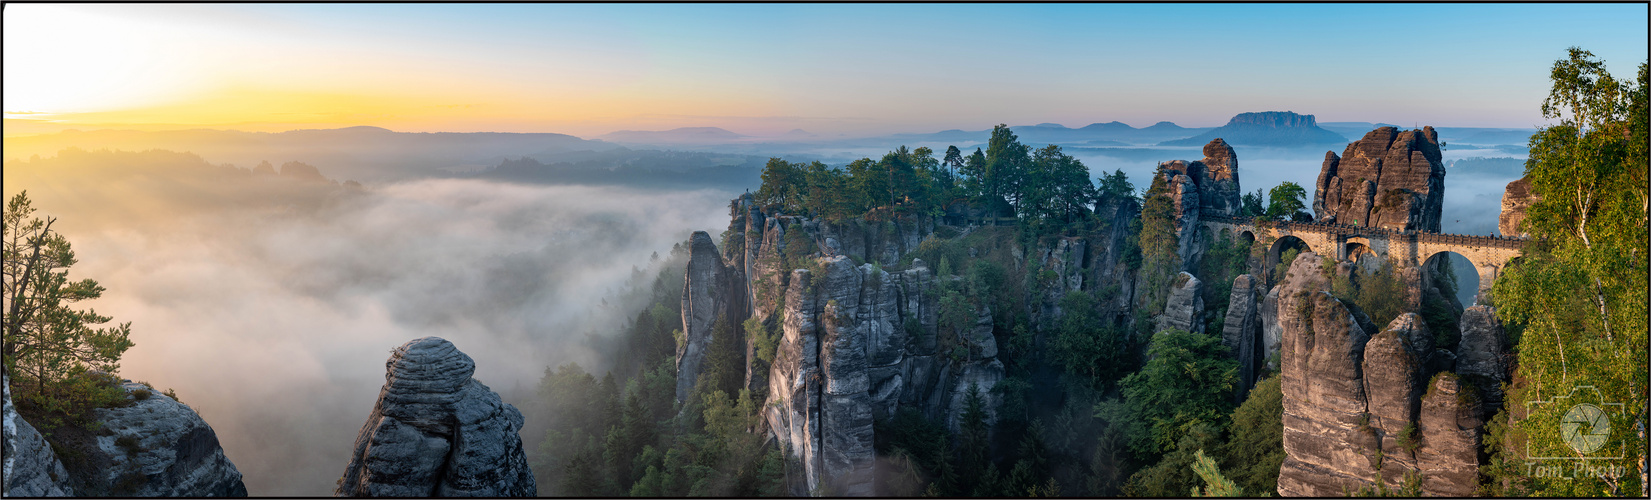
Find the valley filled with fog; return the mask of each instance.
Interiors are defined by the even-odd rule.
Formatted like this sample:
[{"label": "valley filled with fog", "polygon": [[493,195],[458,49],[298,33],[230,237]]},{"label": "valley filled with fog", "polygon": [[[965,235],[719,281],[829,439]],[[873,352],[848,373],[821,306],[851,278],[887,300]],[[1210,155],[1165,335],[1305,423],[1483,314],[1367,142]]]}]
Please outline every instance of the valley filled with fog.
[{"label": "valley filled with fog", "polygon": [[[55,217],[80,259],[71,277],[96,279],[110,291],[89,305],[121,322],[132,321],[135,345],[120,363],[122,376],[172,389],[211,423],[253,495],[327,495],[343,469],[354,439],[384,380],[384,361],[391,348],[424,335],[445,337],[478,361],[476,377],[520,407],[547,368],[574,361],[600,374],[602,339],[622,327],[640,304],[627,290],[651,287],[661,261],[694,230],[719,234],[727,225],[729,199],[760,184],[760,167],[768,155],[840,166],[860,156],[876,158],[900,145],[973,150],[985,140],[950,142],[914,135],[830,143],[614,144],[553,134],[440,135],[444,144],[409,152],[420,140],[377,129],[340,129],[299,135],[190,132],[152,135],[99,132],[7,139],[6,196],[25,189],[43,214]],[[1509,155],[1504,147],[1448,147],[1443,230],[1462,234],[1493,234],[1504,184],[1522,175],[1522,156]],[[1291,181],[1311,189],[1326,152],[1346,146],[1254,147],[1236,144],[1240,179],[1246,193]],[[1122,169],[1138,191],[1144,191],[1158,161],[1199,159],[1200,149],[1146,144],[1101,147],[1085,142],[1064,145],[1097,176]],[[148,151],[151,146],[196,154]],[[530,450],[538,437],[522,433]]]}]

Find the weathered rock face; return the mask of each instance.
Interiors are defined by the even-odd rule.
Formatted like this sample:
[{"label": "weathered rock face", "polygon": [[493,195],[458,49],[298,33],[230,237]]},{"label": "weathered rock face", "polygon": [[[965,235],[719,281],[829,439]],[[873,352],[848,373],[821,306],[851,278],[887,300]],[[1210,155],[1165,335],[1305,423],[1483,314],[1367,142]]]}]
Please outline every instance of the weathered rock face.
[{"label": "weathered rock face", "polygon": [[[1509,381],[1509,364],[1511,360],[1506,335],[1491,306],[1477,305],[1466,309],[1460,319],[1461,337],[1455,356],[1456,373],[1462,376],[1482,397],[1485,413],[1492,413],[1501,407],[1505,398],[1500,384]],[[1480,417],[1488,418],[1488,414]]]},{"label": "weathered rock face", "polygon": [[1200,188],[1195,179],[1205,177],[1204,165],[1196,161],[1190,163],[1179,160],[1159,163],[1157,175],[1165,181],[1169,195],[1173,201],[1175,224],[1178,239],[1177,254],[1182,260],[1183,270],[1197,269],[1197,262],[1205,245],[1198,241],[1200,213]]},{"label": "weathered rock face", "polygon": [[[113,434],[96,436],[96,446],[81,450],[87,455],[82,463],[69,465],[71,482],[77,495],[98,496],[109,495],[152,496],[246,496],[247,492],[240,473],[225,455],[212,428],[189,407],[147,386],[126,380],[121,387],[135,397],[132,406],[94,409],[94,419]],[[136,396],[145,392],[149,396]]]},{"label": "weathered rock face", "polygon": [[1417,450],[1416,455],[1420,470],[1425,471],[1422,482],[1422,491],[1425,496],[1452,497],[1467,497],[1473,495],[1477,486],[1478,456],[1478,443],[1483,422],[1479,418],[1478,402],[1469,389],[1462,386],[1457,376],[1447,372],[1435,377],[1420,404],[1419,428],[1423,444]]},{"label": "weathered rock face", "polygon": [[386,363],[386,382],[373,409],[356,440],[354,453],[336,492],[340,496],[534,496],[538,492],[518,434],[524,421],[519,411],[472,377],[475,362],[445,339],[424,336],[396,348]]},{"label": "weathered rock face", "polygon": [[1282,496],[1333,496],[1366,483],[1373,465],[1371,456],[1379,441],[1368,425],[1366,411],[1368,401],[1363,381],[1363,359],[1369,336],[1353,317],[1351,311],[1327,292],[1327,282],[1319,271],[1321,257],[1311,252],[1296,257],[1284,281],[1277,287],[1277,314],[1282,333],[1281,369],[1283,398],[1283,443],[1287,456],[1281,468],[1277,492]]},{"label": "weathered rock face", "polygon": [[1035,259],[1040,269],[1053,271],[1058,278],[1047,287],[1037,291],[1040,300],[1037,307],[1031,311],[1033,323],[1040,326],[1039,331],[1049,329],[1063,314],[1060,308],[1060,301],[1068,292],[1082,290],[1085,276],[1083,270],[1088,246],[1085,238],[1075,237],[1056,239],[1052,245],[1039,245],[1035,252]]},{"label": "weathered rock face", "polygon": [[16,413],[10,401],[9,380],[2,381],[6,388],[4,418],[5,436],[5,495],[10,496],[130,496],[243,497],[248,495],[240,473],[226,457],[211,427],[194,410],[146,385],[125,380],[121,386],[133,399],[131,406],[93,409],[92,420],[103,430],[66,443],[79,457],[66,463],[59,460],[43,437]]},{"label": "weathered rock face", "polygon": [[1383,477],[1396,485],[1402,484],[1404,466],[1414,467],[1414,458],[1401,450],[1398,440],[1401,435],[1416,419],[1424,382],[1424,367],[1409,339],[1414,329],[1420,327],[1425,333],[1425,328],[1415,314],[1407,314],[1395,320],[1387,329],[1373,337],[1366,346],[1363,366],[1369,428],[1373,430],[1385,457],[1384,464],[1398,467],[1383,467]]},{"label": "weathered rock face", "polygon": [[716,321],[720,316],[733,330],[746,319],[748,311],[743,273],[736,268],[725,265],[708,233],[696,230],[690,238],[690,255],[685,274],[681,308],[685,341],[678,346],[676,400],[681,403],[691,391],[697,381],[706,352],[711,344]]},{"label": "weathered rock face", "polygon": [[1202,162],[1205,167],[1203,179],[1195,179],[1200,188],[1200,209],[1230,216],[1238,211],[1241,201],[1241,190],[1237,173],[1238,163],[1234,149],[1221,138],[1216,138],[1203,147],[1204,158]]},{"label": "weathered rock face", "polygon": [[[891,415],[900,404],[914,404],[936,417],[949,385],[941,383],[952,366],[935,362],[933,277],[919,258],[907,272],[886,273],[869,264],[857,267],[845,256],[821,257],[823,276],[814,276],[806,269],[793,270],[786,296],[782,338],[769,376],[768,405],[763,413],[770,429],[802,466],[804,480],[792,486],[803,493],[821,488],[848,495],[873,495],[873,415]],[[976,338],[975,347],[995,355],[996,346],[987,316],[985,338]],[[915,339],[907,329],[908,318],[921,333]]]},{"label": "weathered rock face", "polygon": [[1195,333],[1203,333],[1204,329],[1203,314],[1204,306],[1201,292],[1203,283],[1190,273],[1181,272],[1173,283],[1163,314],[1160,318],[1159,330],[1178,329]]},{"label": "weathered rock face", "polygon": [[1529,231],[1521,227],[1526,218],[1528,209],[1535,203],[1540,200],[1540,196],[1532,190],[1528,177],[1522,177],[1507,184],[1504,195],[1501,200],[1501,209],[1498,228],[1499,233],[1504,236],[1529,237]]},{"label": "weathered rock face", "polygon": [[1327,153],[1314,191],[1313,208],[1317,221],[1379,227],[1397,230],[1417,230],[1438,232],[1440,228],[1445,171],[1443,167],[1436,133],[1431,127],[1400,132],[1395,127],[1381,127],[1368,133],[1361,139],[1349,144],[1339,158],[1332,152]]},{"label": "weathered rock face", "polygon": [[0,410],[0,423],[3,427],[3,471],[4,484],[0,491],[6,496],[34,497],[53,496],[75,496],[68,482],[68,473],[42,435],[15,411],[10,394],[9,376],[0,374],[0,387],[3,392],[3,406]]},{"label": "weathered rock face", "polygon": [[1235,400],[1242,402],[1255,381],[1260,366],[1266,359],[1261,356],[1262,328],[1259,310],[1262,297],[1260,281],[1252,275],[1244,274],[1234,279],[1222,333],[1222,341],[1239,363],[1239,385],[1235,390]]},{"label": "weathered rock face", "polygon": [[[1477,470],[1477,440],[1482,424],[1482,411],[1476,389],[1459,384],[1456,374],[1444,372],[1425,383],[1437,371],[1456,364],[1456,355],[1433,348],[1433,333],[1417,313],[1403,313],[1373,337],[1364,334],[1374,326],[1355,309],[1326,294],[1317,254],[1302,254],[1290,268],[1290,274],[1267,299],[1274,302],[1283,338],[1282,361],[1285,459],[1280,472],[1278,493],[1282,496],[1335,496],[1373,486],[1379,476],[1389,489],[1400,489],[1407,478],[1422,475],[1422,493],[1429,496],[1468,496],[1474,492]],[[1499,352],[1489,325],[1472,327],[1483,332],[1472,334],[1471,359],[1490,357],[1485,352]],[[1495,372],[1494,363],[1475,360],[1467,363],[1478,371]],[[1482,318],[1464,317],[1464,325],[1486,323]],[[1488,308],[1478,308],[1476,315],[1489,314]]]}]

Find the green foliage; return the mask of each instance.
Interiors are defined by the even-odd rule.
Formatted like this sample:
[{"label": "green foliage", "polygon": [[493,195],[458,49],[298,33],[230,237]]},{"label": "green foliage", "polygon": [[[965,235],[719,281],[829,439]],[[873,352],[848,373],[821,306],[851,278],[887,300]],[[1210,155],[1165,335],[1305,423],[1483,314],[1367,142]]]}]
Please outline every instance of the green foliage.
[{"label": "green foliage", "polygon": [[1132,444],[1150,441],[1149,428],[1142,422],[1138,408],[1117,399],[1109,399],[1095,403],[1092,414],[1100,426],[1095,450],[1091,457],[1090,493],[1095,495],[1116,496],[1123,493],[1130,474]]},{"label": "green foliage", "polygon": [[885,491],[894,496],[914,496],[930,487],[945,487],[949,491],[956,478],[952,477],[951,464],[948,460],[948,434],[943,424],[926,418],[915,408],[903,405],[891,418],[874,421],[874,448],[879,455],[890,457],[901,472],[894,475],[902,476],[909,471],[910,476],[886,484]]},{"label": "green foliage", "polygon": [[[1405,283],[1390,262],[1384,262],[1380,268],[1365,271],[1362,266],[1355,266],[1352,275],[1348,277],[1334,276],[1331,280],[1331,292],[1338,300],[1355,305],[1366,313],[1371,320],[1379,325],[1384,325],[1404,312]],[[1443,318],[1424,318],[1430,327],[1438,330],[1441,325],[1447,324]],[[1454,315],[1448,324],[1455,325]],[[1441,323],[1433,323],[1436,319]]]},{"label": "green foliage", "polygon": [[[1609,413],[1612,429],[1633,429],[1645,420],[1647,376],[1646,133],[1646,64],[1641,63],[1635,83],[1616,80],[1593,54],[1575,47],[1551,69],[1552,88],[1542,107],[1545,117],[1559,122],[1534,134],[1525,172],[1540,200],[1530,207],[1524,227],[1534,240],[1523,248],[1522,257],[1504,270],[1491,289],[1499,318],[1513,330],[1522,330],[1517,348],[1520,385],[1507,391],[1509,404],[1580,395],[1594,400],[1592,393],[1570,394],[1574,387],[1591,385],[1603,402],[1622,403],[1625,411]],[[1546,496],[1590,496],[1638,493],[1640,478],[1633,474],[1646,452],[1645,439],[1632,431],[1612,433],[1600,450],[1622,450],[1622,459],[1590,457],[1589,466],[1618,466],[1629,472],[1622,477],[1532,478],[1514,481],[1504,474],[1492,480],[1510,483],[1507,490]],[[1503,446],[1495,456],[1504,464],[1520,465],[1526,449],[1541,456],[1581,456],[1561,439],[1560,421],[1571,405],[1531,404],[1528,412],[1514,412],[1509,426],[1500,430],[1507,441],[1526,445]]]},{"label": "green foliage", "polygon": [[[1202,288],[1203,298],[1207,306],[1218,311],[1211,320],[1219,323],[1224,323],[1226,307],[1229,303],[1233,281],[1239,276],[1248,273],[1248,263],[1252,242],[1236,238],[1226,229],[1214,238],[1212,243],[1198,263],[1197,276],[1204,284]],[[1220,332],[1221,328],[1210,328],[1205,331]]]},{"label": "green foliage", "polygon": [[1227,350],[1218,337],[1170,329],[1153,336],[1148,353],[1149,359],[1141,370],[1124,378],[1121,385],[1125,400],[1140,410],[1140,416],[1150,427],[1150,439],[1131,444],[1137,453],[1146,454],[1172,451],[1187,431],[1198,424],[1223,425],[1222,418],[1232,411],[1231,393],[1237,381],[1237,362],[1226,355]]},{"label": "green foliage", "polygon": [[1096,189],[1097,198],[1103,200],[1116,200],[1134,197],[1135,188],[1121,169],[1116,169],[1113,173],[1105,175],[1097,179],[1099,185]]},{"label": "green foliage", "polygon": [[1149,496],[1164,497],[1185,495],[1199,484],[1199,478],[1193,468],[1199,451],[1219,445],[1219,431],[1215,426],[1202,422],[1197,422],[1188,427],[1167,450],[1160,461],[1149,467],[1144,468],[1132,475],[1125,486],[1124,493],[1129,496]]},{"label": "green foliage", "polygon": [[990,485],[991,481],[985,479],[989,468],[995,472],[995,465],[991,464],[990,455],[990,447],[984,397],[978,384],[971,384],[965,395],[965,410],[959,418],[959,431],[958,442],[954,456],[954,469],[957,473],[956,491],[965,492],[979,491],[982,485]]},{"label": "green foliage", "polygon": [[35,211],[24,191],[9,199],[3,217],[3,327],[3,345],[0,349],[0,359],[15,388],[32,385],[28,393],[40,398],[69,397],[78,401],[40,401],[43,406],[72,410],[84,407],[83,403],[99,401],[96,392],[50,386],[61,384],[85,385],[79,381],[89,369],[116,373],[120,357],[134,344],[130,339],[130,322],[113,327],[93,328],[112,320],[90,309],[78,310],[70,306],[76,302],[99,298],[105,289],[92,279],[69,281],[68,270],[77,260],[67,239],[51,229],[56,218],[39,219],[33,216]]},{"label": "green foliage", "polygon": [[1300,252],[1300,249],[1292,247],[1286,249],[1281,252],[1279,262],[1272,271],[1272,278],[1271,283],[1277,284],[1282,282],[1287,275],[1291,265]]},{"label": "green foliage", "polygon": [[1245,491],[1254,493],[1275,492],[1280,468],[1285,456],[1282,444],[1282,405],[1281,378],[1276,376],[1263,379],[1256,384],[1245,401],[1232,415],[1231,436],[1221,449],[1222,463],[1235,483]]},{"label": "green foliage", "polygon": [[1060,302],[1063,313],[1050,353],[1055,362],[1060,364],[1067,373],[1085,376],[1093,388],[1116,380],[1134,369],[1136,362],[1134,358],[1135,348],[1126,331],[1107,324],[1101,316],[1097,302],[1090,294],[1079,291],[1070,291]]},{"label": "green foliage", "polygon": [[745,355],[744,342],[735,327],[724,317],[719,315],[713,325],[711,342],[707,349],[698,380],[708,381],[707,390],[723,392],[729,394],[736,394],[744,384],[745,370]]},{"label": "green foliage", "polygon": [[1266,218],[1276,220],[1312,221],[1312,216],[1305,212],[1306,205],[1304,201],[1306,196],[1305,189],[1296,183],[1286,181],[1268,191],[1268,204],[1264,214]]},{"label": "green foliage", "polygon": [[1141,255],[1141,280],[1137,288],[1141,293],[1137,308],[1152,316],[1161,313],[1164,308],[1170,281],[1175,278],[1181,266],[1180,258],[1176,252],[1179,244],[1179,238],[1175,225],[1175,207],[1163,175],[1156,175],[1144,199],[1140,221],[1141,227],[1138,238]]},{"label": "green foliage", "polygon": [[746,335],[751,338],[755,349],[755,356],[766,366],[772,362],[776,353],[779,342],[779,332],[775,328],[767,326],[762,322],[753,317],[746,320],[743,324],[743,329]]},{"label": "green foliage", "polygon": [[1264,195],[1262,189],[1258,188],[1254,193],[1245,193],[1241,195],[1240,207],[1235,215],[1241,218],[1257,217],[1264,216],[1267,211],[1263,204]]},{"label": "green foliage", "polygon": [[1244,496],[1243,490],[1232,481],[1223,476],[1213,460],[1205,456],[1201,448],[1195,454],[1195,461],[1191,467],[1203,481],[1207,485],[1201,489],[1194,487],[1189,496],[1214,497],[1231,497]]}]

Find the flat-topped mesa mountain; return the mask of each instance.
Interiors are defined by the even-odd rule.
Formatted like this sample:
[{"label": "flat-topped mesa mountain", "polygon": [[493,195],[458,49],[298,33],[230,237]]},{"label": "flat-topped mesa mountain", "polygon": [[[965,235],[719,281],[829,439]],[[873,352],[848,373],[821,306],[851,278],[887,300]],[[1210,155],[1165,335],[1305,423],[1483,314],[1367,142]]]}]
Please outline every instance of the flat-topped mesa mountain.
[{"label": "flat-topped mesa mountain", "polygon": [[[241,474],[225,455],[212,428],[188,406],[144,384],[123,380],[120,386],[132,399],[129,405],[91,410],[94,433],[65,427],[58,429],[55,445],[49,445],[44,437],[16,412],[11,400],[9,377],[0,377],[4,390],[4,483],[4,496],[86,496],[247,497]],[[67,451],[63,456],[54,452],[54,446]]]},{"label": "flat-topped mesa mountain", "polygon": [[472,376],[475,363],[451,343],[438,337],[423,337],[396,348],[386,362],[386,382],[355,442],[354,452],[335,493],[340,496],[386,496],[409,497],[464,496],[535,496],[538,491],[518,434],[524,422],[521,413]]},{"label": "flat-topped mesa mountain", "polygon": [[1197,146],[1218,137],[1225,138],[1228,142],[1242,146],[1291,147],[1343,143],[1346,138],[1334,132],[1318,127],[1314,115],[1302,115],[1287,111],[1269,111],[1240,113],[1229,120],[1227,124],[1192,137],[1161,142],[1158,146]]},{"label": "flat-topped mesa mountain", "polygon": [[935,215],[905,215],[880,221],[859,219],[836,221],[786,214],[777,206],[756,206],[748,194],[731,203],[731,222],[720,253],[707,232],[693,233],[683,295],[684,338],[679,348],[678,397],[686,397],[701,373],[706,346],[713,346],[718,321],[734,326],[754,318],[778,338],[771,364],[761,361],[749,336],[745,340],[746,387],[765,396],[760,432],[770,433],[785,451],[789,492],[798,496],[820,491],[859,496],[883,494],[876,480],[873,421],[908,407],[956,432],[972,385],[983,395],[988,423],[995,421],[1000,396],[991,391],[1004,376],[999,315],[1014,314],[981,304],[959,324],[943,328],[939,316],[941,283],[962,281],[961,275],[937,276],[936,265],[914,255],[931,243],[970,241],[967,254],[1023,272],[1031,265],[1057,272],[1047,289],[1027,289],[1026,303],[1032,324],[1048,325],[1062,313],[1057,304],[1066,291],[1116,287],[1122,291],[1100,306],[1110,317],[1120,317],[1132,299],[1136,273],[1126,265],[1123,249],[1129,223],[1140,211],[1133,199],[1105,199],[1095,207],[1106,224],[1084,236],[1061,238],[1025,249],[1015,240],[1013,227],[945,227]]},{"label": "flat-topped mesa mountain", "polygon": [[1347,145],[1341,157],[1327,151],[1314,191],[1312,206],[1317,221],[1323,222],[1378,227],[1394,230],[1440,232],[1445,170],[1441,162],[1441,151],[1436,131],[1430,126],[1417,130],[1400,131],[1393,127],[1381,127],[1366,133],[1364,137]]}]

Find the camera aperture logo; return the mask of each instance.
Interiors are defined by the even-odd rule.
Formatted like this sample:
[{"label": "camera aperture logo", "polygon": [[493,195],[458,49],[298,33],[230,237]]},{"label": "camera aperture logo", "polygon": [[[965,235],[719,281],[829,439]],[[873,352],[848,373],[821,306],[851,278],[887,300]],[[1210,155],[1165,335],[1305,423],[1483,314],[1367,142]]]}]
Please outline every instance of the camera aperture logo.
[{"label": "camera aperture logo", "polygon": [[[1559,437],[1566,447],[1551,446],[1538,450],[1534,440],[1526,443],[1526,457],[1534,462],[1527,462],[1528,472],[1538,477],[1571,478],[1582,476],[1620,476],[1623,471],[1621,465],[1608,465],[1590,466],[1587,461],[1622,459],[1625,455],[1625,445],[1619,442],[1617,446],[1609,446],[1613,432],[1612,418],[1624,416],[1625,404],[1618,402],[1604,402],[1596,386],[1574,386],[1569,393],[1546,401],[1526,401],[1527,412],[1563,410],[1558,423]],[[1575,466],[1568,469],[1562,461],[1576,461]]]}]

